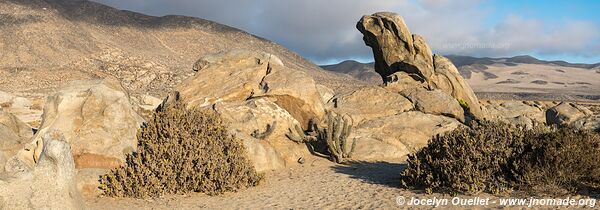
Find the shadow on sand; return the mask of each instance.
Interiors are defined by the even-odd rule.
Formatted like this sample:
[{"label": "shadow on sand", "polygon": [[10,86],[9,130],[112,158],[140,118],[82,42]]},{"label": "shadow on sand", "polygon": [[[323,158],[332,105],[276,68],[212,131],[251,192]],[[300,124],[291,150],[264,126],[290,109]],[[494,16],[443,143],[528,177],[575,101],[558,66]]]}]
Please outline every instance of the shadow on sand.
[{"label": "shadow on sand", "polygon": [[359,179],[367,183],[383,185],[390,187],[400,187],[400,174],[406,167],[406,163],[376,162],[352,162],[342,165],[336,165],[332,167],[335,171],[335,172],[350,175],[350,177],[355,179]]}]

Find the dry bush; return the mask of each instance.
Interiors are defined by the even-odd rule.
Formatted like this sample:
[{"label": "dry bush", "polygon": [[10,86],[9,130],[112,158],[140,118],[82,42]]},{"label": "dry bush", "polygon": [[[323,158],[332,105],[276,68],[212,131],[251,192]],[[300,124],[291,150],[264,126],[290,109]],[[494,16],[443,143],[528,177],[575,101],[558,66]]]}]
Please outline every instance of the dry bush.
[{"label": "dry bush", "polygon": [[101,177],[101,188],[106,196],[143,198],[160,196],[166,194],[180,194],[192,192],[200,192],[212,195],[218,194],[228,191],[232,191],[257,185],[262,177],[255,172],[254,168],[247,158],[246,153],[241,141],[228,134],[226,127],[218,115],[208,110],[187,110],[180,103],[176,103],[174,106],[160,112],[155,113],[146,126],[138,134],[138,151],[128,156],[126,166],[116,169]]},{"label": "dry bush", "polygon": [[596,188],[600,177],[600,136],[592,131],[583,131],[570,128],[552,129],[537,127],[531,130],[527,130],[521,127],[495,122],[483,122],[468,128],[463,128],[435,138],[424,148],[413,155],[409,155],[408,166],[402,173],[401,183],[405,188],[418,189],[424,188],[427,193],[438,192],[454,194],[476,194],[482,192],[496,194],[516,190],[527,193],[543,193],[554,194],[575,193]]}]

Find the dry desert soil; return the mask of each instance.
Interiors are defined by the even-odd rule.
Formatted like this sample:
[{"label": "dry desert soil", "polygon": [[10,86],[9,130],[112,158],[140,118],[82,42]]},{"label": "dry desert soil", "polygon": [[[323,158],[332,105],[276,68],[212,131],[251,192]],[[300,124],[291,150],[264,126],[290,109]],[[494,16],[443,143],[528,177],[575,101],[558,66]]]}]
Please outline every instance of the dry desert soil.
[{"label": "dry desert soil", "polygon": [[[346,164],[336,164],[325,159],[314,158],[297,167],[291,168],[265,174],[266,178],[259,186],[232,193],[228,193],[217,196],[209,196],[204,194],[172,195],[151,199],[111,198],[105,197],[87,198],[86,202],[89,209],[184,209],[434,209],[433,206],[399,205],[396,200],[402,197],[406,203],[410,198],[421,199],[448,199],[448,205],[436,207],[436,209],[532,209],[525,206],[503,206],[499,204],[499,198],[513,198],[509,196],[502,197],[485,194],[474,196],[460,195],[460,199],[465,201],[476,198],[483,199],[489,199],[489,203],[471,206],[451,205],[453,196],[441,194],[426,194],[421,191],[414,191],[400,188],[400,173],[406,166],[406,162],[366,162]],[[548,208],[552,209],[561,208],[567,209],[567,207],[547,206],[536,206],[535,208]],[[573,197],[577,199],[588,199],[584,197]]]}]

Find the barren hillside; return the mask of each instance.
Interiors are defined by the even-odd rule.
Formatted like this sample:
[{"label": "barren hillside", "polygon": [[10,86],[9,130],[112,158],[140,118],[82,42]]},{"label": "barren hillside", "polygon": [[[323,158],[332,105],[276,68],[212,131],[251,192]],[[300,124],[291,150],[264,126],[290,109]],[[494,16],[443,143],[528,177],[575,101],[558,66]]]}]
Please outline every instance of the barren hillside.
[{"label": "barren hillside", "polygon": [[[530,56],[517,56],[509,58],[478,58],[466,56],[447,56],[457,67],[461,74],[481,99],[506,99],[529,100],[558,100],[581,101],[596,101],[600,99],[600,64],[575,64],[562,61],[543,61]],[[346,61],[339,64],[321,67],[327,70],[349,74],[357,79],[376,84],[382,80],[368,80],[358,75],[367,75],[375,72],[374,68],[372,63],[364,64],[352,61]]]},{"label": "barren hillside", "polygon": [[336,88],[357,82],[345,82],[351,78],[322,71],[319,67],[277,44],[234,28],[198,18],[179,16],[154,17],[128,11],[121,11],[95,2],[74,0],[1,0],[0,5],[0,79],[0,90],[25,95],[43,95],[70,80],[101,78],[111,75],[121,79],[134,94],[148,92],[156,96],[162,96],[174,86],[193,73],[192,64],[203,55],[235,49],[262,50],[279,56],[288,67],[309,73],[320,83]]}]

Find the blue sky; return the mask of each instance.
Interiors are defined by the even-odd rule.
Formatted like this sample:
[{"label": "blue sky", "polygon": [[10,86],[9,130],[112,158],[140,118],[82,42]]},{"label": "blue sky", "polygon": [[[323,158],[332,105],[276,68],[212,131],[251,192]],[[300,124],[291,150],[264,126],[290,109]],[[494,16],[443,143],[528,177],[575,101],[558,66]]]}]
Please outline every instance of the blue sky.
[{"label": "blue sky", "polygon": [[94,0],[115,7],[159,16],[171,14],[193,16],[215,21],[241,29],[276,42],[296,52],[318,64],[327,64],[349,59],[353,59],[367,62],[372,60],[371,50],[362,43],[362,36],[354,27],[360,16],[380,11],[389,11],[401,14],[405,20],[412,33],[423,35],[435,53],[465,55],[479,57],[504,57],[527,54],[543,59],[552,60],[565,60],[571,62],[596,63],[600,62],[600,1],[585,0],[530,0],[526,1],[506,0],[319,0],[224,0],[220,1],[206,0]]},{"label": "blue sky", "polygon": [[[486,8],[490,10],[489,16],[485,22],[485,27],[492,27],[500,23],[505,16],[510,15],[518,15],[530,19],[537,19],[542,20],[549,24],[561,23],[580,20],[589,21],[600,27],[600,1],[594,0],[534,0],[516,1],[488,0],[481,3],[481,8]],[[532,52],[528,52],[532,55],[541,59],[550,60],[566,60],[571,62],[594,63],[600,62],[600,55],[597,54],[589,56],[577,55],[571,53],[557,54],[547,54]],[[600,45],[600,40],[597,38],[589,44]]]}]

